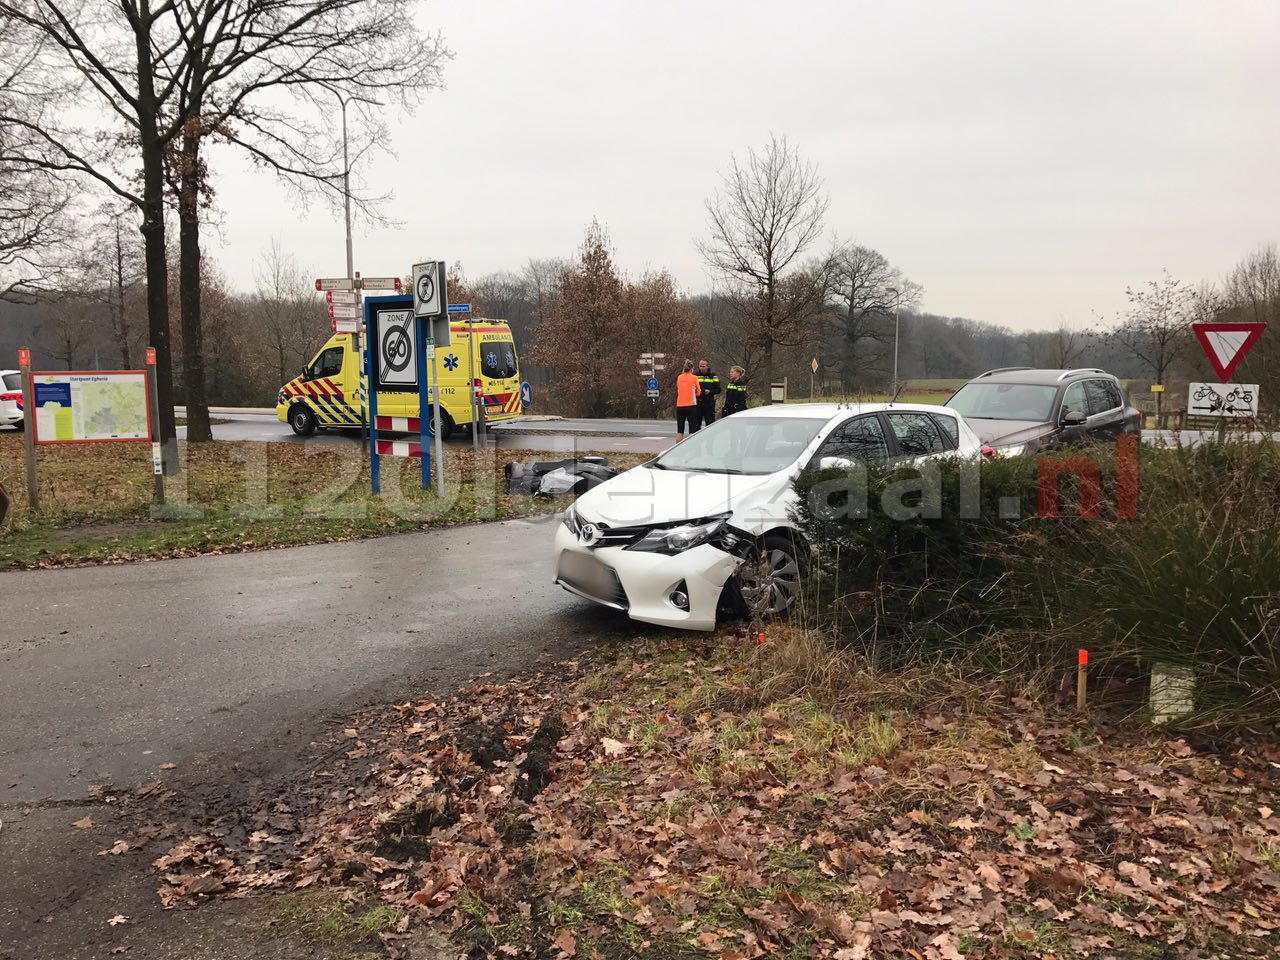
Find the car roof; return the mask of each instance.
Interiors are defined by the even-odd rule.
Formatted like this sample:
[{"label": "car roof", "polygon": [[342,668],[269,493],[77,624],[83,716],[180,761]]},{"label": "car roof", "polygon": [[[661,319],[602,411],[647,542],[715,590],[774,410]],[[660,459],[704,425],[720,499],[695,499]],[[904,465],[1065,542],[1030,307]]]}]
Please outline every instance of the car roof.
[{"label": "car roof", "polygon": [[939,405],[908,403],[859,403],[785,403],[754,407],[744,413],[749,416],[755,416],[829,420],[837,417],[879,412],[946,412],[956,416],[954,411]]},{"label": "car roof", "polygon": [[1059,369],[1010,367],[991,370],[971,379],[967,383],[994,382],[1027,385],[1047,385],[1056,386],[1060,383],[1089,378],[1103,377],[1115,380],[1114,376],[1099,368],[1081,368]]}]

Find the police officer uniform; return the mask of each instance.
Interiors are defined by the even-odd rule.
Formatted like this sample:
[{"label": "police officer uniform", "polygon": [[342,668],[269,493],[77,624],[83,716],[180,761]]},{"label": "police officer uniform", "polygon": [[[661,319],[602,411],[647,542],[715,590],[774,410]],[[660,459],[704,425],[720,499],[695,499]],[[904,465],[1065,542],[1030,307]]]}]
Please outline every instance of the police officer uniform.
[{"label": "police officer uniform", "polygon": [[747,387],[740,382],[730,380],[724,385],[725,397],[721,412],[721,417],[725,417],[731,414],[747,409]]},{"label": "police officer uniform", "polygon": [[720,379],[708,365],[708,369],[705,373],[698,371],[697,376],[701,391],[698,397],[698,405],[703,426],[713,423],[716,418],[715,399],[721,390]]}]

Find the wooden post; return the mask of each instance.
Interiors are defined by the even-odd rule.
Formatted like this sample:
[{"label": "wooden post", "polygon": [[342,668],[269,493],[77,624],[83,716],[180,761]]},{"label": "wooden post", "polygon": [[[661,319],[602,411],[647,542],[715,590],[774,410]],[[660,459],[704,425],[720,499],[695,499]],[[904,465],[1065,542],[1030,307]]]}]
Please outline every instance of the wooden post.
[{"label": "wooden post", "polygon": [[165,502],[165,495],[163,461],[163,448],[159,438],[160,423],[159,416],[158,389],[156,374],[156,350],[149,346],[146,351],[146,377],[148,393],[150,433],[154,479],[153,503],[163,506]]},{"label": "wooden post", "polygon": [[1076,703],[1078,710],[1084,711],[1086,707],[1087,691],[1087,675],[1088,651],[1081,648],[1078,652]]},{"label": "wooden post", "polygon": [[31,374],[31,357],[29,348],[20,348],[19,353],[19,365],[21,373],[23,397],[23,420],[26,461],[26,471],[29,507],[33,513],[39,513],[40,507],[36,463],[35,438],[36,425],[35,418],[34,387]]}]

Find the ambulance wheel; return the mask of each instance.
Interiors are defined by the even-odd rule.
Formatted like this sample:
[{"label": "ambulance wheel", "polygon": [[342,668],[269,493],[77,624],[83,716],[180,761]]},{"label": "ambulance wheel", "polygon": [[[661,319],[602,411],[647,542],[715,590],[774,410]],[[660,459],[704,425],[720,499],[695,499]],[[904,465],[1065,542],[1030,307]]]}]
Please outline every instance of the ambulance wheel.
[{"label": "ambulance wheel", "polygon": [[314,433],[317,427],[317,421],[313,412],[305,404],[297,404],[289,411],[289,423],[295,435],[303,437],[309,436]]},{"label": "ambulance wheel", "polygon": [[[447,441],[450,439],[455,429],[455,424],[448,412],[442,409],[440,412],[440,433],[442,442]],[[430,427],[431,435],[434,436],[435,421],[433,414]]]}]

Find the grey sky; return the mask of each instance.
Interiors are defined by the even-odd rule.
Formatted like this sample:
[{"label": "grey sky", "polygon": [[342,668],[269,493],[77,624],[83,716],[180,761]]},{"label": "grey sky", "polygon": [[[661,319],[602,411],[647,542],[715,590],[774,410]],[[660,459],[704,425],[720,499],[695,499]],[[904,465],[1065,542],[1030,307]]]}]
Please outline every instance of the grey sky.
[{"label": "grey sky", "polygon": [[[396,125],[392,156],[368,161],[363,174],[373,190],[393,188],[400,227],[356,230],[356,268],[369,275],[405,272],[419,254],[461,260],[470,276],[522,265],[529,256],[572,255],[593,215],[608,225],[623,270],[666,266],[689,291],[710,286],[693,241],[706,229],[703,205],[731,154],[784,134],[821,170],[831,198],[828,232],[878,248],[925,288],[925,309],[1026,328],[1111,314],[1124,305],[1124,287],[1157,276],[1162,267],[1189,281],[1217,278],[1256,244],[1280,240],[1279,2],[900,2],[635,2],[436,0],[422,7],[423,22],[441,28],[457,57],[446,69],[448,87]],[[223,249],[211,251],[241,289],[251,289],[254,263],[275,235],[311,272],[344,274],[343,222],[321,203],[301,213],[272,180],[234,157],[218,156]]]}]

